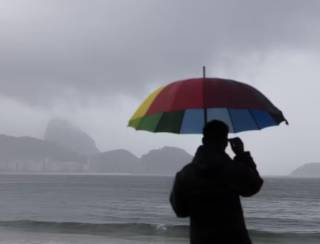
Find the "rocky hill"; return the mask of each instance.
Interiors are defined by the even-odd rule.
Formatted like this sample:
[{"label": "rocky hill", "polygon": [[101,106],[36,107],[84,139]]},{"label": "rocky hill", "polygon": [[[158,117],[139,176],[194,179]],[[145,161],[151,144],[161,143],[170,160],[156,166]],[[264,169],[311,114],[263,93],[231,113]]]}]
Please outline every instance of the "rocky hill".
[{"label": "rocky hill", "polygon": [[173,175],[186,164],[190,162],[193,157],[185,151],[179,148],[171,147],[164,147],[160,149],[152,150],[148,153],[142,156],[141,159],[142,167],[146,174]]},{"label": "rocky hill", "polygon": [[89,135],[67,121],[58,119],[54,119],[49,122],[44,136],[44,140],[30,137],[16,137],[0,135],[0,171],[5,172],[57,172],[107,173],[161,175],[173,175],[186,164],[190,162],[192,157],[188,153],[181,149],[173,147],[164,147],[160,149],[151,150],[140,158],[128,151],[123,149],[101,152],[97,148],[95,142]]},{"label": "rocky hill", "polygon": [[117,149],[119,150],[114,150],[100,153],[90,158],[90,159],[87,171],[91,172],[95,172],[116,173],[126,173],[130,174],[141,173],[141,166],[140,159],[127,150],[121,149]]},{"label": "rocky hill", "polygon": [[152,150],[140,158],[136,156],[127,150],[121,149],[88,155],[82,155],[58,144],[55,142],[29,137],[15,137],[4,135],[0,135],[0,172],[38,172],[75,173],[79,172],[84,173],[109,173],[132,174],[173,175],[182,167],[191,160],[191,155],[181,149],[172,147],[165,147],[160,149]]},{"label": "rocky hill", "polygon": [[88,169],[90,172],[121,173],[137,174],[152,175],[173,175],[186,164],[190,162],[192,157],[188,153],[181,149],[173,147],[165,147],[160,149],[152,150],[140,158],[137,157],[128,151],[122,149],[110,151],[98,154],[90,159],[90,165]]},{"label": "rocky hill", "polygon": [[99,153],[99,151],[94,140],[86,133],[79,128],[69,122],[65,120],[59,119],[52,119],[48,124],[45,133],[44,138],[46,141],[53,142],[71,151],[84,155],[90,155],[94,154]]},{"label": "rocky hill", "polygon": [[313,177],[320,178],[320,163],[308,163],[299,167],[292,172],[289,176],[294,177]]}]

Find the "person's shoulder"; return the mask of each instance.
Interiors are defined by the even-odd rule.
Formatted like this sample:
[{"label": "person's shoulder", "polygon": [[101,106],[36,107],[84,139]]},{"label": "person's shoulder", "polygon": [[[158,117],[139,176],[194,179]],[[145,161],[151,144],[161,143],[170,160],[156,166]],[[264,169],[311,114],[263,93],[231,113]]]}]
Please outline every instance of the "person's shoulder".
[{"label": "person's shoulder", "polygon": [[193,162],[189,162],[191,163],[186,164],[181,170],[177,172],[176,177],[185,177],[189,175],[195,170],[195,164]]}]

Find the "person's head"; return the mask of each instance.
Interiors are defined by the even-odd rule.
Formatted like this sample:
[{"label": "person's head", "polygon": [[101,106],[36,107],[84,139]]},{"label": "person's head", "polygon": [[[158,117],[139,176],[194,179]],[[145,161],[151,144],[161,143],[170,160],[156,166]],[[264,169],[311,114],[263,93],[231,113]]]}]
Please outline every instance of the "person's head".
[{"label": "person's head", "polygon": [[227,147],[228,141],[228,137],[229,129],[228,125],[221,121],[217,120],[212,120],[205,125],[203,129],[203,137],[202,141],[204,145],[213,145],[219,149],[223,150]]}]

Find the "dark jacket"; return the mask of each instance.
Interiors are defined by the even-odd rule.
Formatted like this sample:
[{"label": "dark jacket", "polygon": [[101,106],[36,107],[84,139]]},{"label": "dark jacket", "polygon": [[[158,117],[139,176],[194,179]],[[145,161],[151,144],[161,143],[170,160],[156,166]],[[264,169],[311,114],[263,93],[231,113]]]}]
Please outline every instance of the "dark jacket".
[{"label": "dark jacket", "polygon": [[259,191],[263,183],[255,164],[249,152],[245,152],[237,156],[232,160],[225,152],[218,152],[207,146],[200,146],[192,162],[185,166],[181,171],[177,173],[170,199],[171,204],[175,212],[178,217],[190,217],[190,236],[191,244],[251,244],[244,220],[243,213],[239,196],[250,197]]}]

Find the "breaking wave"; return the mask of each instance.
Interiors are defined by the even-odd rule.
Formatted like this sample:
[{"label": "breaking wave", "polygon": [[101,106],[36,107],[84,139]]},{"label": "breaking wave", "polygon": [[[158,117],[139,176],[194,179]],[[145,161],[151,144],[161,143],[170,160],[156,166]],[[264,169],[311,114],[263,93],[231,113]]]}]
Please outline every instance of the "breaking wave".
[{"label": "breaking wave", "polygon": [[[135,223],[91,223],[69,222],[49,222],[43,221],[21,220],[16,221],[0,221],[0,228],[19,229],[24,231],[58,233],[68,233],[87,234],[94,235],[131,236],[135,235],[154,236],[181,237],[188,237],[188,226],[184,225],[171,225],[157,224]],[[256,238],[284,239],[291,238],[306,239],[304,238],[320,240],[320,232],[303,233],[289,232],[283,232],[279,233],[254,230],[250,230],[251,235]]]}]

